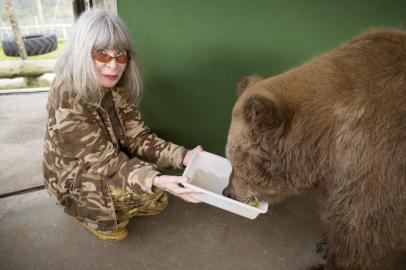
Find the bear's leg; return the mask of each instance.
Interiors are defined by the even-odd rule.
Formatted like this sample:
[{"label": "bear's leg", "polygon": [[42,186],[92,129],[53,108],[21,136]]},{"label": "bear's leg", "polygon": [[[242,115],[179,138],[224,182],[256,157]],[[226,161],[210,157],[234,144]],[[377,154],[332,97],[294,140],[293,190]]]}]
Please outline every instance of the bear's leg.
[{"label": "bear's leg", "polygon": [[[342,218],[340,222],[337,222],[337,226],[328,226],[328,235],[329,251],[327,261],[324,270],[383,270],[387,269],[393,251],[389,244],[395,242],[386,228],[375,219],[375,225],[371,222],[363,222]],[[388,239],[392,240],[390,243]]]}]

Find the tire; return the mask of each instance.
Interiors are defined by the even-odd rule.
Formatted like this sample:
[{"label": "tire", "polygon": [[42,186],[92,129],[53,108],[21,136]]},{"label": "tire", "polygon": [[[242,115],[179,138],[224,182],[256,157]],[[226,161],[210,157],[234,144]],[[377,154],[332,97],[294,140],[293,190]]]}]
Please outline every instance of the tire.
[{"label": "tire", "polygon": [[[31,56],[45,54],[53,51],[57,49],[57,38],[55,34],[47,34],[45,35],[31,35],[23,36],[23,40],[28,56]],[[14,38],[9,38],[2,41],[3,50],[6,56],[20,56],[18,50],[17,44]]]}]

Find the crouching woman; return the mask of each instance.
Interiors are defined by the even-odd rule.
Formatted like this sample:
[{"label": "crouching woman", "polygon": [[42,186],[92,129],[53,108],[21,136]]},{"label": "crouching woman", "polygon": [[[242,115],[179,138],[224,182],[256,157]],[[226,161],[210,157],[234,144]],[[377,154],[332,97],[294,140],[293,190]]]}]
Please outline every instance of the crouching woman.
[{"label": "crouching woman", "polygon": [[91,9],[83,14],[75,24],[71,38],[57,62],[55,73],[55,79],[51,85],[47,107],[48,115],[45,136],[43,168],[46,188],[51,197],[64,207],[65,212],[73,216],[84,226],[101,239],[112,240],[122,240],[128,233],[125,227],[131,217],[142,215],[152,215],[160,213],[167,205],[167,191],[189,202],[197,202],[190,195],[193,190],[179,187],[178,184],[187,181],[185,177],[162,175],[161,170],[165,168],[182,168],[186,166],[194,152],[203,151],[199,145],[191,151],[160,138],[146,127],[136,105],[141,95],[141,81],[134,50],[127,29],[119,17],[108,12],[98,9]]}]

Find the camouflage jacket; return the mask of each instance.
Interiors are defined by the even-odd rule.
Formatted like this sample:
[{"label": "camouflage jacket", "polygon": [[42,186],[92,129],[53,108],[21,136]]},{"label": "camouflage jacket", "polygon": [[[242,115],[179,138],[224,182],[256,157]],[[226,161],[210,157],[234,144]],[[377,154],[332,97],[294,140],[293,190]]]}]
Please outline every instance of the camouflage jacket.
[{"label": "camouflage jacket", "polygon": [[109,186],[136,193],[151,192],[153,178],[158,175],[161,168],[182,168],[182,161],[186,152],[185,148],[159,138],[146,127],[135,105],[123,98],[122,92],[118,89],[111,90],[117,114],[125,141],[124,149],[130,156],[121,151],[119,143],[113,131],[107,112],[102,108],[83,103],[77,94],[65,84],[52,83],[47,105],[48,117],[45,135],[43,168],[46,190],[60,204],[64,206],[66,212],[80,220],[96,224],[100,230],[111,230],[116,228],[117,222]]}]

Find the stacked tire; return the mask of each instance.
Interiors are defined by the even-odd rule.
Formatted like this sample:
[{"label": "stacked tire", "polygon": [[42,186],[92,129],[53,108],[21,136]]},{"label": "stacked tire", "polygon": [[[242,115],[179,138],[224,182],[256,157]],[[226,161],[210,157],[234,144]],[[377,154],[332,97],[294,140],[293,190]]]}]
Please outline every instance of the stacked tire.
[{"label": "stacked tire", "polygon": [[[23,36],[23,40],[28,56],[31,56],[45,54],[53,51],[57,49],[57,38],[55,34],[46,34],[42,35],[31,35]],[[6,56],[19,56],[18,47],[16,42],[14,38],[9,38],[2,41],[3,50]]]}]

